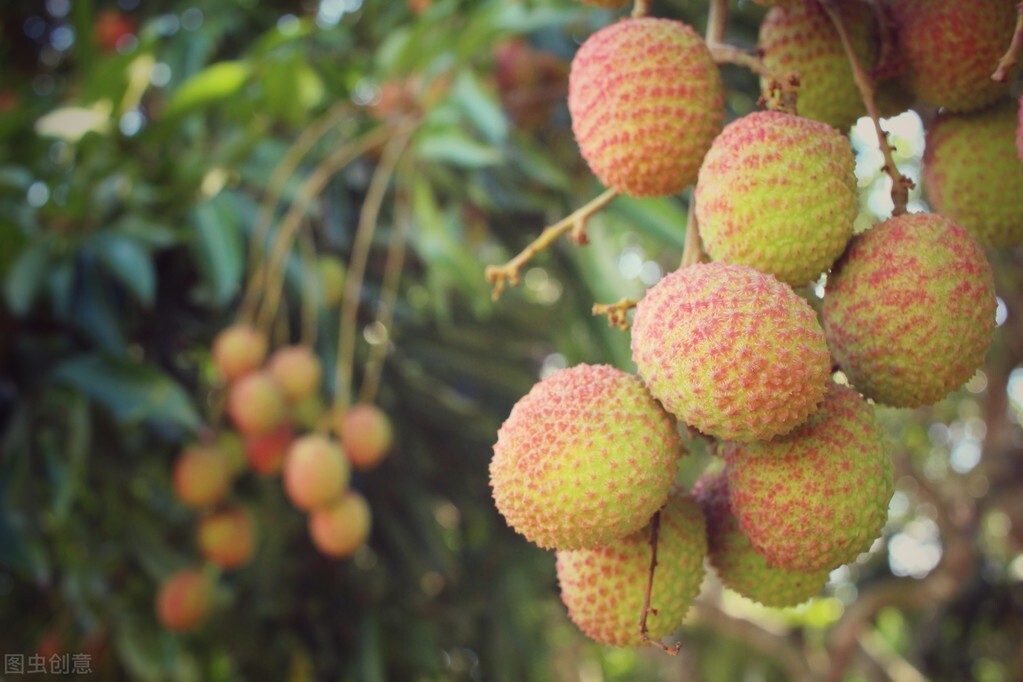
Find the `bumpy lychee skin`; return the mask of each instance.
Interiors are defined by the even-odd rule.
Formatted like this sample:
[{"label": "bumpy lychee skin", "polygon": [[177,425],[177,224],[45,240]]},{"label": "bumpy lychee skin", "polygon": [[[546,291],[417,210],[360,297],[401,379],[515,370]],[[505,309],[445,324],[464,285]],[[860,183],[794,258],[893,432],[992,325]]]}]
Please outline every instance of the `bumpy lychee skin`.
[{"label": "bumpy lychee skin", "polygon": [[676,417],[706,434],[741,441],[765,439],[791,431],[811,415],[823,399],[830,370],[830,360],[823,332],[811,307],[785,284],[748,266],[720,263],[696,264],[674,271],[649,290],[636,307],[632,332],[632,357],[651,393]]},{"label": "bumpy lychee skin", "polygon": [[682,449],[674,420],[657,403],[637,377],[607,365],[583,365],[556,372],[535,385],[514,407],[499,431],[490,468],[490,479],[496,506],[511,527],[542,548],[581,549],[611,542],[641,528],[667,499]]},{"label": "bumpy lychee skin", "polygon": [[984,245],[1003,249],[1023,243],[1023,169],[1015,142],[1019,120],[1019,102],[1008,98],[1003,103],[976,113],[960,115],[940,113],[927,132],[923,168],[923,185],[934,210],[952,218]]},{"label": "bumpy lychee skin", "polygon": [[839,257],[851,237],[859,203],[854,172],[854,154],[847,138],[829,125],[776,110],[751,113],[729,124],[715,140],[701,168],[696,189],[696,214],[706,251],[715,260],[748,265],[793,285],[803,285],[815,279]]},{"label": "bumpy lychee skin", "polygon": [[[607,546],[595,549],[557,552],[556,568],[562,597],[571,619],[583,633],[598,642],[613,646],[641,646],[648,643],[641,637],[639,623],[644,603],[651,558],[651,528],[649,524],[637,532]],[[698,506],[690,495],[675,492],[661,512],[658,531],[657,560],[650,604],[658,613],[648,615],[647,624],[650,638],[659,639],[673,632],[682,622],[701,585],[705,572],[703,564],[707,549],[704,521]]]},{"label": "bumpy lychee skin", "polygon": [[651,18],[625,19],[603,28],[586,40],[573,59],[569,77],[568,105],[576,141],[592,172],[607,186],[638,198],[676,194],[694,182],[703,157],[724,121],[724,98],[721,77],[702,38],[690,26],[674,20]]},{"label": "bumpy lychee skin", "polygon": [[968,381],[982,364],[994,333],[996,304],[992,270],[979,244],[951,219],[937,214],[916,213],[895,217],[854,238],[829,278],[822,306],[822,320],[834,359],[861,393],[879,403],[895,407],[916,407],[935,403]]},{"label": "bumpy lychee skin", "polygon": [[[777,6],[770,10],[760,25],[758,46],[765,66],[771,73],[783,77],[793,73],[799,76],[797,111],[800,115],[827,123],[845,133],[859,117],[866,114],[866,109],[854,79],[850,64],[838,34],[828,15],[819,3],[803,1],[788,7]],[[878,49],[872,12],[868,5],[858,0],[849,0],[838,5],[847,31],[861,65],[869,71],[876,61]]]},{"label": "bumpy lychee skin", "polygon": [[266,357],[268,346],[267,336],[250,325],[239,323],[222,330],[213,341],[212,352],[213,362],[224,379],[230,382],[259,367]]},{"label": "bumpy lychee skin", "polygon": [[730,444],[725,453],[731,507],[745,535],[770,566],[806,572],[830,570],[856,559],[861,552],[867,552],[886,522],[888,505],[894,490],[893,471],[883,430],[866,401],[852,389],[832,383],[822,407],[806,424],[787,436],[750,444]]},{"label": "bumpy lychee skin", "polygon": [[910,86],[920,100],[927,104],[958,112],[980,109],[1008,93],[1008,83],[995,83],[990,78],[1012,39],[1016,20],[1015,0],[894,0],[890,6],[892,16],[896,23],[900,50],[908,67]]},{"label": "bumpy lychee skin", "polygon": [[707,526],[709,560],[724,585],[743,596],[770,607],[796,606],[821,593],[829,578],[829,570],[806,572],[769,567],[763,555],[759,554],[740,529],[737,519],[731,510],[727,478],[724,470],[714,474],[701,476],[693,488],[693,494],[706,518]]}]

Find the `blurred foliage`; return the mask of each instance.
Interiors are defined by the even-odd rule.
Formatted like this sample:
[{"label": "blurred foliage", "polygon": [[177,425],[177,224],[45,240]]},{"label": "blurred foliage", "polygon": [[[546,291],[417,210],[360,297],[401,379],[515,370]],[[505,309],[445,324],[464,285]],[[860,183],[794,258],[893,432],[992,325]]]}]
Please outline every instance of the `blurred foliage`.
[{"label": "blurred foliage", "polygon": [[[832,635],[871,587],[899,579],[920,583],[949,563],[952,532],[976,552],[974,570],[953,566],[958,591],[942,603],[893,603],[866,616],[852,656],[870,659],[844,679],[919,679],[875,674],[884,663],[913,665],[934,680],[1023,679],[1022,509],[1011,493],[1021,485],[1019,416],[1023,407],[1020,254],[999,255],[1000,292],[1009,315],[985,378],[931,410],[883,413],[896,442],[901,479],[886,543],[861,563],[837,571],[826,597],[784,612],[761,609],[710,586],[682,633],[683,655],[607,649],[587,641],[568,621],[558,598],[552,558],[508,530],[491,503],[486,470],[497,428],[513,404],[544,372],[586,361],[632,368],[627,336],[589,313],[593,302],[634,296],[678,263],[685,234],[686,198],[616,201],[592,223],[586,249],[561,243],[526,268],[523,284],[493,303],[483,268],[511,257],[542,229],[600,192],[574,145],[564,104],[566,67],[579,41],[617,15],[567,0],[239,2],[180,0],[167,3],[7,0],[0,15],[0,590],[0,653],[30,655],[55,637],[61,651],[88,653],[97,679],[481,680],[794,679],[793,649],[814,659],[841,646]],[[179,636],[159,628],[152,609],[156,585],[174,570],[197,562],[194,513],[175,500],[168,480],[175,455],[217,423],[220,392],[210,365],[210,341],[237,316],[253,260],[273,239],[256,231],[262,209],[280,221],[343,146],[377,129],[395,133],[406,124],[416,129],[396,168],[370,250],[358,321],[356,390],[381,342],[388,345],[378,401],[396,423],[397,446],[380,469],[357,475],[353,485],[368,497],[375,521],[369,546],[340,563],[317,554],[277,480],[243,476],[232,496],[255,511],[263,536],[249,567],[219,577],[214,616],[196,632]],[[348,258],[380,153],[378,148],[337,171],[303,214],[303,233],[319,253]],[[302,307],[318,295],[300,248],[287,252],[284,306],[274,325],[277,342],[302,335]],[[409,247],[391,327],[381,340],[376,327],[389,253],[405,226]],[[332,378],[340,311],[317,303],[315,344]],[[730,117],[752,110],[758,93],[754,76],[727,65]],[[738,2],[729,25],[729,41],[752,47],[763,8]],[[704,26],[706,4],[664,1],[655,12]],[[899,537],[936,561],[905,567],[884,549]],[[308,141],[307,150],[281,184],[282,206],[266,205],[280,165]],[[694,452],[685,475],[694,477],[710,456]],[[327,397],[346,389],[328,381]]]}]

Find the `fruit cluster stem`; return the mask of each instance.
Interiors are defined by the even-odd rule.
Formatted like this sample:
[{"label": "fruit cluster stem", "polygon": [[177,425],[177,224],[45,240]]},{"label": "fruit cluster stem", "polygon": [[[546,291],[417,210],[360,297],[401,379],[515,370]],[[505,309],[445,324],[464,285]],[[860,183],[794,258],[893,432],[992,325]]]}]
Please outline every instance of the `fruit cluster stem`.
[{"label": "fruit cluster stem", "polygon": [[647,620],[649,615],[657,615],[657,610],[651,606],[651,600],[655,571],[658,564],[657,559],[657,553],[660,523],[660,511],[656,511],[651,520],[651,529],[649,542],[651,550],[651,560],[648,572],[648,578],[645,592],[644,603],[639,623],[641,639],[658,647],[668,654],[673,656],[678,654],[681,648],[680,642],[670,647],[649,636]]},{"label": "fruit cluster stem", "polygon": [[905,214],[910,191],[916,185],[913,181],[899,172],[887,136],[880,123],[880,115],[876,103],[874,89],[870,79],[860,63],[841,15],[834,0],[820,0],[822,6],[829,16],[838,33],[852,70],[854,79],[874,126],[879,146],[885,160],[884,171],[890,176],[892,183],[893,216]]},{"label": "fruit cluster stem", "polygon": [[682,257],[680,266],[684,267],[698,263],[701,259],[703,254],[699,231],[698,221],[695,211],[696,200],[694,191],[690,197],[689,202],[687,216],[686,233]]},{"label": "fruit cluster stem", "polygon": [[1003,83],[1007,81],[1009,73],[1014,69],[1018,62],[1018,56],[1023,40],[1023,2],[1017,3],[1017,21],[1013,37],[1009,47],[1006,52],[1000,60],[996,70],[992,75],[991,79],[996,82]]},{"label": "fruit cluster stem", "polygon": [[635,0],[631,16],[634,18],[640,18],[648,16],[650,13],[650,5],[652,4],[652,0]]},{"label": "fruit cluster stem", "polygon": [[585,231],[588,220],[618,196],[617,190],[609,189],[561,220],[545,228],[537,238],[515,257],[503,265],[489,265],[485,271],[486,280],[494,285],[492,296],[493,300],[498,300],[507,285],[516,286],[520,281],[520,272],[523,266],[538,254],[546,249],[563,234],[571,231],[573,240],[580,244],[586,243],[586,235]]},{"label": "fruit cluster stem", "polygon": [[624,331],[630,329],[630,324],[627,317],[627,311],[637,306],[638,300],[628,298],[624,298],[614,303],[608,304],[595,303],[592,308],[592,315],[598,315],[605,314],[608,316],[609,326],[615,326]]}]

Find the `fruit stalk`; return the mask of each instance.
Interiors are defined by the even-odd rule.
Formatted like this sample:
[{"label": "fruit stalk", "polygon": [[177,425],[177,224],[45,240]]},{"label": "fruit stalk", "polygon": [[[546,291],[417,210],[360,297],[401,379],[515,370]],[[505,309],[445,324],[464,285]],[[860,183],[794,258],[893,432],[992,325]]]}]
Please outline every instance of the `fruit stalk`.
[{"label": "fruit stalk", "polygon": [[1013,37],[1009,47],[1006,52],[1000,60],[996,71],[992,74],[991,79],[996,82],[1002,83],[1007,82],[1008,76],[1018,62],[1018,55],[1020,48],[1023,43],[1023,2],[1017,3],[1017,21]]},{"label": "fruit stalk", "polygon": [[876,103],[874,89],[869,77],[860,63],[836,4],[834,0],[820,0],[822,6],[829,16],[837,31],[852,68],[854,79],[874,126],[879,146],[885,160],[884,170],[890,177],[892,181],[891,193],[894,206],[892,216],[905,214],[910,191],[915,185],[912,180],[898,171],[886,133],[880,125],[880,114]]},{"label": "fruit stalk", "polygon": [[594,316],[604,314],[608,315],[609,326],[615,326],[624,331],[628,330],[630,326],[627,316],[627,311],[635,307],[638,302],[636,299],[624,298],[614,303],[608,304],[595,303],[592,308],[592,313]]},{"label": "fruit stalk", "polygon": [[657,552],[660,523],[660,511],[656,511],[652,518],[649,544],[651,549],[651,560],[649,568],[643,607],[639,623],[641,636],[645,641],[658,647],[670,655],[677,655],[681,648],[681,641],[670,647],[665,645],[660,641],[649,636],[647,621],[649,615],[656,615],[657,611],[651,605],[651,596],[655,572],[657,565]]}]

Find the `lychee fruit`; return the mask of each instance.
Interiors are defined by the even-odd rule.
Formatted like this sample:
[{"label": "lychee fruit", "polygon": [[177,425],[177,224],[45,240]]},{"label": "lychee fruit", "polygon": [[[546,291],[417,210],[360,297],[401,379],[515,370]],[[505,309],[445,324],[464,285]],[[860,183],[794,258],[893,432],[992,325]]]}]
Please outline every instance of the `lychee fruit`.
[{"label": "lychee fruit", "polygon": [[213,585],[211,580],[201,569],[184,569],[172,575],[161,583],[155,601],[155,610],[158,619],[163,626],[173,631],[186,631],[196,628],[206,617],[210,609],[213,595]]},{"label": "lychee fruit", "polygon": [[212,348],[212,359],[221,376],[227,381],[231,382],[261,366],[266,357],[268,346],[267,336],[250,325],[239,323],[226,328],[219,333],[214,340]]},{"label": "lychee fruit", "polygon": [[991,78],[1012,39],[1016,22],[1016,3],[1012,0],[892,0],[890,10],[897,27],[899,48],[908,69],[909,84],[916,96],[926,104],[957,112],[978,110],[1008,93],[1008,84],[995,82]]},{"label": "lychee fruit", "polygon": [[743,596],[770,607],[796,606],[821,593],[829,578],[829,570],[806,572],[770,567],[742,532],[737,519],[731,509],[727,478],[724,470],[700,478],[694,486],[693,494],[706,518],[709,560],[723,584]]},{"label": "lychee fruit", "polygon": [[370,508],[364,497],[354,490],[348,490],[333,502],[325,506],[314,509],[309,513],[308,526],[311,538],[314,544],[322,553],[335,558],[349,556],[365,544],[370,534],[372,518]]},{"label": "lychee fruit", "polygon": [[[612,646],[641,646],[650,642],[641,635],[640,622],[646,595],[652,552],[651,544],[652,528],[650,522],[640,530],[608,545],[591,549],[557,551],[556,568],[562,598],[570,618],[584,634],[598,642]],[[707,552],[707,542],[703,516],[693,498],[689,494],[673,493],[660,513],[657,542],[657,560],[649,604],[657,612],[647,615],[648,636],[656,641],[672,633],[680,625],[700,589],[705,572],[703,563]]]},{"label": "lychee fruit", "polygon": [[1019,125],[1019,102],[1015,99],[1007,100],[983,111],[960,115],[940,112],[927,132],[922,177],[924,190],[934,210],[953,219],[985,246],[1005,248],[1023,243],[1023,169],[1015,142]]},{"label": "lychee fruit", "polygon": [[859,205],[854,169],[855,159],[849,139],[832,126],[800,116],[776,111],[762,111],[749,114],[729,124],[715,140],[701,167],[695,193],[695,209],[702,241],[713,260],[749,265],[797,287],[808,283],[833,264],[850,240]]},{"label": "lychee fruit", "polygon": [[893,407],[914,407],[933,404],[968,381],[982,365],[995,328],[995,296],[992,270],[978,242],[951,219],[938,214],[914,213],[891,218],[854,239],[829,276],[822,305],[822,320],[834,359],[852,383],[864,396]]},{"label": "lychee fruit", "polygon": [[743,533],[771,567],[807,572],[828,571],[856,559],[861,552],[867,552],[887,521],[888,504],[894,492],[893,471],[885,435],[869,404],[855,390],[832,383],[822,407],[807,423],[785,436],[749,444],[729,443],[725,450],[730,503]]},{"label": "lychee fruit", "polygon": [[607,365],[582,365],[557,371],[535,385],[514,407],[499,431],[490,468],[490,480],[495,504],[510,526],[531,541],[544,548],[579,549],[610,543],[643,527],[668,497],[682,449],[674,420],[661,407],[637,377]]},{"label": "lychee fruit", "polygon": [[[787,7],[776,6],[769,11],[760,25],[758,44],[764,66],[776,77],[783,78],[795,73],[799,79],[797,111],[802,116],[826,123],[845,134],[858,118],[866,114],[866,108],[853,76],[852,69],[839,35],[826,11],[818,2],[801,2]],[[837,3],[843,22],[861,65],[868,71],[875,65],[878,49],[873,13],[868,5],[858,0]]]},{"label": "lychee fruit", "polygon": [[360,470],[371,469],[379,464],[388,453],[393,443],[393,426],[387,414],[373,404],[360,404],[352,407],[336,421],[336,430],[339,435],[343,449],[355,469]]},{"label": "lychee fruit", "polygon": [[205,558],[227,570],[239,568],[249,562],[254,552],[256,543],[256,526],[251,514],[242,508],[235,507],[208,514],[200,519],[198,531],[198,543],[200,551]]},{"label": "lychee fruit", "polygon": [[196,445],[185,449],[176,461],[173,473],[173,486],[176,494],[180,501],[189,507],[202,507],[215,504],[225,497],[230,488],[232,477],[231,462],[213,446]]},{"label": "lychee fruit", "polygon": [[285,423],[266,433],[249,436],[245,438],[245,454],[250,468],[256,473],[263,476],[271,476],[278,473],[282,470],[286,454],[294,438],[294,430],[290,424]]},{"label": "lychee fruit", "polygon": [[233,423],[238,430],[249,436],[266,434],[284,423],[287,417],[287,409],[283,391],[274,378],[267,371],[249,372],[229,386],[227,409]]},{"label": "lychee fruit", "polygon": [[623,19],[600,30],[586,40],[572,61],[569,77],[568,105],[574,134],[581,152],[591,170],[604,185],[635,197],[665,196],[678,193],[695,181],[701,160],[724,121],[724,99],[721,78],[703,38],[688,25],[678,21],[648,17]]},{"label": "lychee fruit", "polygon": [[267,364],[267,370],[280,387],[286,400],[291,404],[295,404],[312,395],[319,389],[322,376],[322,368],[319,358],[310,347],[302,345],[281,347],[272,354]]},{"label": "lychee fruit", "polygon": [[322,300],[325,306],[329,308],[337,307],[343,299],[346,276],[346,268],[340,259],[332,255],[322,255],[317,260],[317,272]]},{"label": "lychee fruit", "polygon": [[823,400],[830,371],[830,359],[823,332],[810,305],[777,279],[745,265],[713,263],[692,265],[672,272],[651,288],[636,306],[632,329],[632,356],[648,389],[670,413],[709,436],[744,441],[765,439],[788,432],[806,420]]},{"label": "lychee fruit", "polygon": [[299,509],[308,510],[323,506],[335,499],[348,484],[350,475],[350,466],[337,442],[321,434],[309,434],[294,441],[287,453],[283,473],[283,482],[285,491],[290,501]]}]

